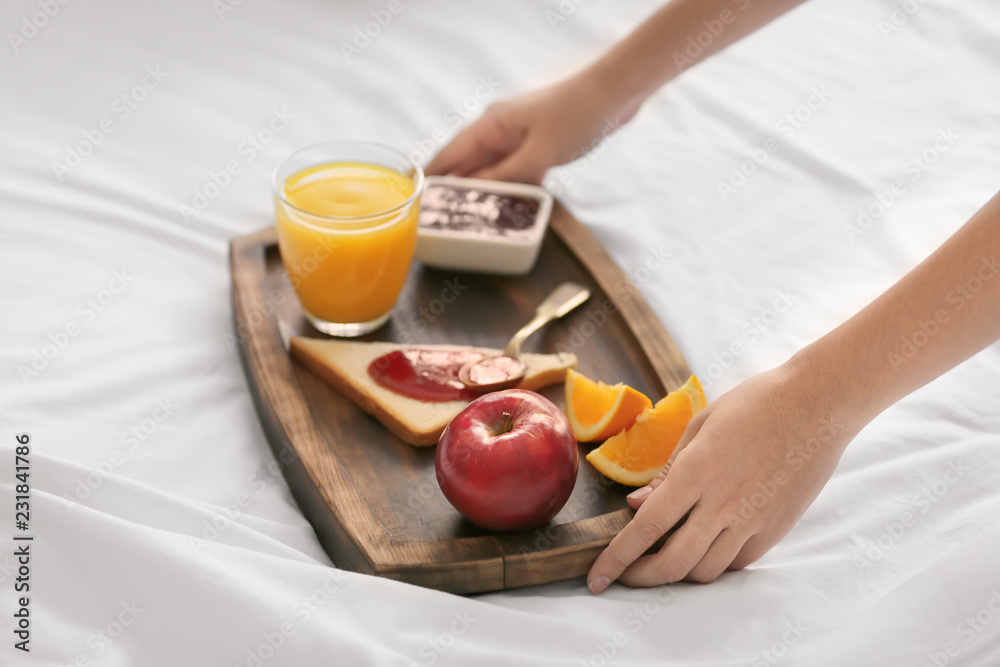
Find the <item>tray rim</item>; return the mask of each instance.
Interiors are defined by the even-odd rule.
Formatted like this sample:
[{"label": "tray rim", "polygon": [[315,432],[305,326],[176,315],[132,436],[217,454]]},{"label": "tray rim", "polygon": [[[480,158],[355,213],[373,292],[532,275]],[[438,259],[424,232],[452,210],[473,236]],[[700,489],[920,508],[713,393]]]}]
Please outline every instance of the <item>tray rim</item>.
[{"label": "tray rim", "polygon": [[[612,538],[608,536],[559,549],[549,549],[528,554],[509,552],[513,542],[504,534],[491,534],[440,541],[393,542],[393,548],[387,548],[384,528],[335,452],[330,452],[325,439],[311,419],[309,404],[294,373],[291,356],[275,359],[272,350],[285,349],[275,317],[268,313],[265,322],[248,328],[244,314],[265,312],[263,282],[266,277],[266,250],[277,243],[276,228],[272,226],[230,240],[229,251],[234,326],[239,353],[256,409],[269,445],[282,467],[294,498],[336,566],[357,571],[453,592],[471,593],[525,586],[579,576],[581,566],[565,568],[557,579],[537,574],[548,559],[564,563],[567,553],[583,564],[591,563]],[[691,372],[674,341],[637,288],[590,231],[559,202],[555,200],[549,226],[611,300],[635,338],[659,382],[669,391],[681,386]],[[622,509],[564,524],[582,529],[602,523],[622,528],[632,516],[632,510]],[[485,547],[497,556],[464,561],[461,554]],[[284,398],[271,389],[267,375],[283,380]],[[303,433],[293,448],[288,432],[292,422]],[[469,586],[461,572],[491,583],[486,586]],[[508,570],[517,570],[517,581],[507,581]],[[629,298],[621,298],[618,287],[624,284]],[[316,481],[334,479],[335,485]],[[251,331],[251,335],[239,335],[240,330]],[[335,507],[354,511],[335,511]]]}]

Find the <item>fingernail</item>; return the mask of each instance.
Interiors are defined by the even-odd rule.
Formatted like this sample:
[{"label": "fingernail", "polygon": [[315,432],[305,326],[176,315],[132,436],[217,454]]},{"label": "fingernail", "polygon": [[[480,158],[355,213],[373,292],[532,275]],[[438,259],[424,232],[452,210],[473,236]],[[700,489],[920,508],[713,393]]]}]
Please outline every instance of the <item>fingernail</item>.
[{"label": "fingernail", "polygon": [[606,577],[600,576],[602,577],[597,577],[588,582],[588,586],[592,593],[596,595],[600,593],[606,589],[610,583],[610,580]]},{"label": "fingernail", "polygon": [[652,492],[652,488],[648,485],[634,491],[627,496],[629,500],[640,500],[648,496]]}]

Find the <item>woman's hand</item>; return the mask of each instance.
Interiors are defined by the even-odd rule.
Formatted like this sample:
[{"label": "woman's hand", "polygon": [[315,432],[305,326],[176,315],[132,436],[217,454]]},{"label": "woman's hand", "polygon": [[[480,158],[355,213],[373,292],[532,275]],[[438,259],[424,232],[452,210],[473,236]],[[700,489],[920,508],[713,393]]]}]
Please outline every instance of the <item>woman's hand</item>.
[{"label": "woman's hand", "polygon": [[[593,564],[587,583],[596,594],[617,578],[629,586],[646,586],[686,579],[701,582],[711,581],[727,569],[740,569],[763,555],[790,530],[831,476],[845,447],[867,422],[893,403],[1000,339],[1000,197],[998,193],[934,253],[863,310],[803,350],[781,367],[750,379],[718,399],[691,421],[669,464],[656,482],[633,493],[630,502],[637,514]],[[643,557],[644,552],[683,519],[658,553]],[[924,344],[917,351],[914,331],[923,335]],[[965,291],[976,280],[981,289],[975,294]],[[914,347],[911,355],[901,344]]]},{"label": "woman's hand", "polygon": [[[645,98],[685,68],[718,51],[805,0],[738,0],[673,0],[659,8],[633,32],[581,72],[557,84],[491,105],[478,120],[458,134],[424,169],[428,175],[449,174],[539,184],[549,168],[586,155],[605,134],[632,118]],[[682,67],[676,59],[695,34],[727,12],[734,17],[733,23],[694,59],[688,59]]]},{"label": "woman's hand", "polygon": [[[672,458],[656,480],[630,495],[629,504],[637,511],[631,522],[616,536],[594,564],[587,578],[592,592],[599,593],[616,579],[633,588],[679,581],[711,582],[727,569],[740,569],[761,557],[791,529],[830,478],[843,451],[863,425],[857,417],[846,424],[846,403],[824,387],[823,377],[794,358],[785,365],[748,380],[716,400],[691,421]],[[676,527],[660,550],[644,557],[646,550]]]},{"label": "woman's hand", "polygon": [[638,107],[638,102],[622,113],[608,103],[588,76],[578,75],[557,84],[498,102],[488,107],[481,117],[459,133],[425,168],[427,175],[449,174],[487,179],[540,184],[548,168],[574,160],[589,152],[604,134],[630,119]]}]

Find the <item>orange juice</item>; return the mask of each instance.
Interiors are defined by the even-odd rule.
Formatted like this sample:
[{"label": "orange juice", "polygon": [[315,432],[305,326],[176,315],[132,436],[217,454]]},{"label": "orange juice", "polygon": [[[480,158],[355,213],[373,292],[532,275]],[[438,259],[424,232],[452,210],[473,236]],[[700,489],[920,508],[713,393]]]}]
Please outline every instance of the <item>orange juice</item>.
[{"label": "orange juice", "polygon": [[332,323],[360,324],[387,319],[407,277],[416,244],[419,209],[418,198],[411,199],[417,186],[413,178],[387,167],[364,162],[331,162],[305,168],[290,175],[280,184],[276,204],[277,227],[282,258],[303,307],[312,318]]}]

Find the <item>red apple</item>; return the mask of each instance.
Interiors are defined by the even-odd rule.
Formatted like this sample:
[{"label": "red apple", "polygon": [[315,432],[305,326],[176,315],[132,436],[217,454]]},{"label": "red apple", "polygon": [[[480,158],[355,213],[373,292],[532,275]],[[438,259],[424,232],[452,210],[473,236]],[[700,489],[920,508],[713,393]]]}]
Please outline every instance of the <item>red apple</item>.
[{"label": "red apple", "polygon": [[576,480],[579,460],[577,444],[567,418],[551,401],[532,391],[511,389],[483,395],[472,402],[447,425],[439,441],[436,453],[436,473],[441,490],[452,505],[475,524],[491,530],[508,531],[534,527],[545,523],[555,516],[569,499]]}]

